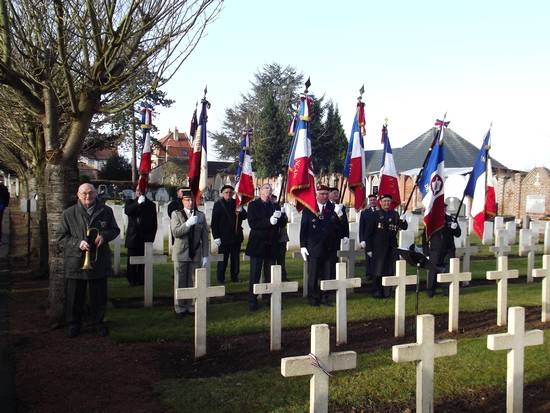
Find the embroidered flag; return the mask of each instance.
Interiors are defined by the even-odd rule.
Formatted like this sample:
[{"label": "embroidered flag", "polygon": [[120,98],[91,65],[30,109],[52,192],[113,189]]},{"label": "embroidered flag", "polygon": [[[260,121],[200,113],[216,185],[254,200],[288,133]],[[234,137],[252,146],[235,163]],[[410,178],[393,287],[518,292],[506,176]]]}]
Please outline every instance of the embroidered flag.
[{"label": "embroidered flag", "polygon": [[392,198],[392,202],[391,206],[392,210],[401,204],[398,181],[398,175],[396,169],[388,134],[387,125],[384,125],[382,129],[382,139],[384,147],[383,157],[381,163],[379,188],[378,190],[379,196],[389,194]]},{"label": "embroidered flag", "polygon": [[145,194],[148,183],[148,176],[151,170],[151,150],[150,131],[152,127],[152,109],[149,105],[146,105],[140,110],[141,114],[141,123],[140,127],[143,133],[144,143],[140,161],[139,174],[137,189],[139,189],[142,194]]},{"label": "embroidered flag", "polygon": [[[204,97],[201,102],[202,107],[198,123],[193,141],[192,154],[191,154],[189,170],[189,182],[190,188],[195,198],[196,205],[200,204],[200,196],[207,186],[207,127],[207,109],[210,108],[210,104]],[[193,116],[196,117],[196,112]]]},{"label": "embroidered flag", "polygon": [[250,139],[252,135],[252,128],[247,128],[243,135],[243,139],[241,143],[241,149],[239,157],[239,163],[236,172],[236,181],[235,190],[237,195],[236,197],[237,205],[241,204],[245,205],[250,201],[254,199],[254,187],[253,183],[252,160],[250,153]]}]

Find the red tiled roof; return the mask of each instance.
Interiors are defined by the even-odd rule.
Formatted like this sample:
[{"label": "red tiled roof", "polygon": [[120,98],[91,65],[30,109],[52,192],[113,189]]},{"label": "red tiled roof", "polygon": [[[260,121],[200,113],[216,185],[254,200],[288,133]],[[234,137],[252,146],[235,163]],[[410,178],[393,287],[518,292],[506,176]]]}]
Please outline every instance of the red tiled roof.
[{"label": "red tiled roof", "polygon": [[177,131],[179,140],[174,140],[174,132],[170,132],[165,136],[157,140],[167,149],[155,147],[153,150],[154,154],[160,157],[165,157],[167,152],[169,157],[182,158],[188,158],[189,152],[191,150],[191,146],[186,133]]}]

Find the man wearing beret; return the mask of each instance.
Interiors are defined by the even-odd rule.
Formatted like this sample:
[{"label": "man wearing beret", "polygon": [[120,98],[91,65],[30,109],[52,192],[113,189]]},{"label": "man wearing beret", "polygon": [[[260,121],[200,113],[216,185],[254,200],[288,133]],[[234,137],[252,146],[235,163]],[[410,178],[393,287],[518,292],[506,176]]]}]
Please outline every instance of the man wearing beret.
[{"label": "man wearing beret", "polygon": [[337,236],[333,237],[333,243],[331,252],[330,273],[330,279],[336,279],[336,273],[337,253],[340,249],[342,241],[349,246],[349,223],[346,211],[344,205],[339,203],[340,201],[340,192],[338,188],[334,187],[329,187],[329,201],[338,217],[337,228]]},{"label": "man wearing beret", "polygon": [[391,208],[392,199],[391,195],[382,195],[380,199],[381,208],[369,216],[366,223],[365,236],[365,250],[367,254],[372,260],[372,267],[374,278],[374,296],[378,298],[383,298],[389,296],[389,288],[385,291],[382,286],[382,277],[394,275],[395,269],[395,262],[397,257],[395,251],[397,247],[397,234],[400,229],[406,230],[408,226],[406,221],[400,219],[398,213]]}]

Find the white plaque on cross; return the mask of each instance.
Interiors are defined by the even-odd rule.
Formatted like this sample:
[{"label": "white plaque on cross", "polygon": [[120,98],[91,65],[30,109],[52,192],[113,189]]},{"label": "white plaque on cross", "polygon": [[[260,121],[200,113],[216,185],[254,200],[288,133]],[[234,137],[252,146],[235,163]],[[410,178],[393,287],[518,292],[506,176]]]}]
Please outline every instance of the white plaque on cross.
[{"label": "white plaque on cross", "polygon": [[271,310],[270,347],[270,351],[276,351],[281,349],[281,313],[282,307],[281,303],[282,299],[282,293],[289,292],[294,292],[298,291],[298,282],[281,282],[281,265],[271,265],[271,282],[254,284],[253,289],[253,294],[271,294],[270,309]]},{"label": "white plaque on cross", "polygon": [[459,307],[459,290],[461,281],[471,281],[471,272],[466,272],[460,273],[460,258],[451,258],[450,263],[450,273],[441,273],[437,275],[437,282],[442,283],[450,283],[449,292],[449,305],[448,330],[449,332],[458,331]]},{"label": "white plaque on cross", "polygon": [[358,253],[355,248],[355,239],[349,238],[347,246],[342,239],[340,249],[337,253],[337,256],[340,257],[340,262],[344,262],[348,264],[347,267],[347,278],[353,278],[355,275],[355,266],[357,259]]},{"label": "white plaque on cross", "polygon": [[398,260],[396,263],[396,276],[388,276],[382,277],[382,286],[396,286],[395,293],[395,311],[394,334],[395,337],[403,337],[405,334],[405,319],[406,297],[406,285],[414,285],[417,281],[417,275],[406,275],[406,260]]},{"label": "white plaque on cross", "polygon": [[158,263],[166,263],[167,259],[166,255],[154,255],[154,250],[153,243],[149,242],[145,242],[144,247],[144,256],[130,256],[130,264],[135,265],[144,265],[144,307],[151,307],[153,304],[153,264]]},{"label": "white plaque on cross", "polygon": [[336,341],[338,345],[347,343],[347,289],[361,286],[361,278],[347,278],[346,263],[336,263],[336,280],[322,280],[320,283],[320,290],[325,291],[336,290],[336,331]]},{"label": "white plaque on cross", "polygon": [[508,256],[500,256],[498,259],[498,271],[486,271],[486,278],[489,280],[497,280],[497,325],[500,326],[506,325],[507,321],[506,319],[507,315],[507,295],[508,279],[517,278],[519,275],[518,270],[508,270]]},{"label": "white plaque on cross", "polygon": [[538,278],[542,278],[542,311],[541,318],[542,322],[546,322],[550,321],[550,290],[549,286],[550,274],[550,255],[543,255],[542,260],[542,269],[533,269],[532,276]]},{"label": "white plaque on cross", "polygon": [[506,399],[507,413],[521,413],[523,410],[523,397],[524,355],[525,347],[539,345],[543,344],[543,334],[542,330],[537,330],[525,331],[525,309],[522,307],[511,307],[508,312],[510,321],[507,333],[489,335],[487,338],[487,348],[494,351],[503,350],[508,350],[507,361],[507,395]]},{"label": "white plaque on cross", "polygon": [[300,251],[295,251],[293,254],[293,258],[301,260],[303,263],[303,297],[307,297],[308,293],[308,262],[303,260],[303,258]]},{"label": "white plaque on cross", "polygon": [[308,356],[289,357],[281,359],[281,374],[285,377],[311,375],[310,384],[310,413],[324,413],[328,412],[328,401],[329,379],[332,371],[348,370],[356,367],[357,355],[355,351],[347,351],[334,353],[330,354],[330,335],[329,326],[325,324],[311,325],[311,352]]},{"label": "white plaque on cross", "polygon": [[175,290],[175,295],[177,300],[186,299],[194,299],[195,315],[195,358],[199,358],[206,354],[206,330],[207,308],[207,298],[212,297],[225,296],[225,286],[207,287],[207,272],[205,268],[198,268],[195,272],[195,287],[191,288],[179,288]]},{"label": "white plaque on cross", "polygon": [[434,339],[435,334],[434,315],[417,315],[417,342],[412,344],[396,345],[392,346],[392,358],[394,362],[405,362],[416,361],[416,413],[423,413],[433,412],[433,391],[434,359],[440,357],[456,355],[457,351],[457,340],[444,340],[436,343]]}]

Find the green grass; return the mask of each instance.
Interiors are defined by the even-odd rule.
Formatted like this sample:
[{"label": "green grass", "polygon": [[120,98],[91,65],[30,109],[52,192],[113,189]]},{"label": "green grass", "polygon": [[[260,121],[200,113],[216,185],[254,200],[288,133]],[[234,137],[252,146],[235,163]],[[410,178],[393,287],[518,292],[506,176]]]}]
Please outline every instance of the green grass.
[{"label": "green grass", "polygon": [[[161,381],[155,388],[162,403],[177,412],[205,412],[209,411],[224,412],[308,412],[309,398],[309,377],[282,378],[279,368],[265,368],[252,371],[242,372],[217,377],[194,379],[174,379]],[[361,408],[387,405],[413,407],[415,398],[415,363],[393,363],[390,348],[366,354],[358,354],[357,369],[337,373],[330,379],[330,410]],[[506,351],[489,351],[486,347],[486,337],[463,339],[458,342],[458,355],[435,360],[435,401],[443,396],[459,398],[470,391],[504,392],[506,380]],[[550,366],[547,361],[550,350],[550,330],[546,330],[544,345],[525,349],[525,384],[550,377]]]}]

